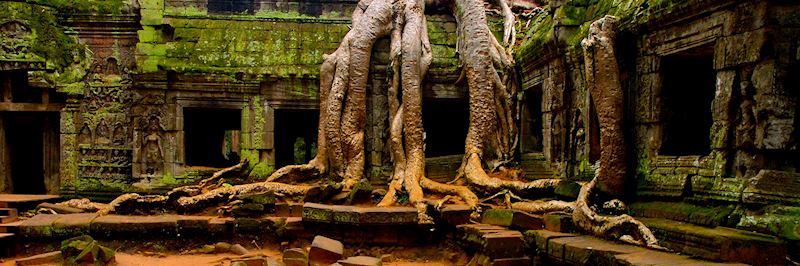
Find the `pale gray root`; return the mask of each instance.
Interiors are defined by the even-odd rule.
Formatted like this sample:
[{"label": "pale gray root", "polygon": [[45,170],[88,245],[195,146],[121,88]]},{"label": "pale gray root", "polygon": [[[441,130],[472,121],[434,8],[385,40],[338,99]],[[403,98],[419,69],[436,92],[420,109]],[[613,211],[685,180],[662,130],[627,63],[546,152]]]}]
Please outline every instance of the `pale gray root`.
[{"label": "pale gray root", "polygon": [[543,189],[553,188],[557,186],[561,179],[539,179],[526,182],[509,180],[505,180],[488,176],[482,167],[480,158],[475,154],[473,154],[465,159],[467,165],[463,167],[465,176],[470,184],[481,188],[488,191],[499,191],[505,189],[515,193],[524,194],[520,192],[530,192]]},{"label": "pale gray root", "polygon": [[93,202],[85,197],[81,199],[73,199],[58,203],[56,205],[65,207],[69,207],[83,210],[87,212],[96,212],[100,210],[108,208],[108,204]]},{"label": "pale gray root", "polygon": [[180,208],[189,209],[195,209],[207,202],[212,202],[218,200],[225,201],[229,201],[237,198],[237,196],[251,194],[269,192],[289,197],[305,195],[312,189],[318,187],[303,185],[291,185],[282,183],[268,182],[261,182],[259,183],[254,183],[230,186],[231,187],[221,187],[196,196],[181,197],[177,200],[177,204]]},{"label": "pale gray root", "polygon": [[225,174],[232,171],[236,170],[240,170],[244,165],[247,165],[248,161],[244,160],[239,163],[233,166],[225,168],[222,169],[213,173],[211,177],[202,180],[197,184],[201,187],[206,187],[210,185],[211,183],[215,182],[219,179]]},{"label": "pale gray root", "polygon": [[319,187],[269,182],[254,183],[217,188],[206,192],[187,196],[180,196],[176,199],[172,198],[173,193],[188,191],[183,187],[174,189],[167,195],[142,195],[135,193],[129,193],[121,195],[115,199],[106,206],[98,211],[99,214],[104,215],[117,212],[119,207],[123,205],[138,205],[147,206],[160,205],[166,208],[174,208],[184,210],[194,210],[211,204],[230,201],[235,199],[240,195],[270,192],[288,197],[306,195],[309,191]]},{"label": "pale gray root", "polygon": [[603,238],[611,237],[629,243],[659,250],[667,250],[660,246],[656,238],[646,225],[626,214],[615,216],[607,216],[596,213],[590,206],[588,199],[597,183],[597,176],[588,183],[581,188],[574,211],[572,213],[574,224],[579,228],[595,236]]},{"label": "pale gray root", "polygon": [[569,202],[554,200],[550,201],[536,200],[538,201],[526,202],[516,202],[512,203],[512,209],[519,210],[527,212],[540,214],[544,213],[555,212],[566,212],[570,213],[574,211],[576,204],[575,202]]}]

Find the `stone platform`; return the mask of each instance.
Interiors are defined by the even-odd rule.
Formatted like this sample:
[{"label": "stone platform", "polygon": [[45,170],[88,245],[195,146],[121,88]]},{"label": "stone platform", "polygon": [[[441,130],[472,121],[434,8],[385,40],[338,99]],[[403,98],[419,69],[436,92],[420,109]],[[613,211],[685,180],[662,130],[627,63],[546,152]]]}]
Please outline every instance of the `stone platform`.
[{"label": "stone platform", "polygon": [[60,199],[59,195],[28,194],[27,194],[0,194],[0,208],[15,208],[21,212],[33,209],[39,204],[45,202],[56,202]]},{"label": "stone platform", "polygon": [[661,239],[663,245],[683,254],[656,251],[583,235],[575,233],[568,215],[551,214],[540,216],[504,209],[486,210],[480,224],[469,221],[470,210],[465,206],[447,205],[437,218],[438,225],[421,225],[417,223],[417,209],[404,207],[391,208],[342,206],[306,203],[301,208],[289,208],[279,216],[255,218],[170,215],[136,216],[81,214],[38,215],[30,219],[15,223],[12,227],[23,241],[39,241],[46,242],[73,236],[87,234],[99,239],[109,239],[195,237],[217,240],[240,236],[254,236],[269,235],[280,241],[295,239],[311,239],[318,234],[350,244],[413,246],[452,239],[467,252],[474,254],[478,265],[527,265],[545,263],[573,265],[742,265],[735,263],[769,264],[780,263],[785,257],[785,249],[780,242],[758,234],[746,234],[727,228],[695,228],[690,225],[668,220],[643,219]]}]

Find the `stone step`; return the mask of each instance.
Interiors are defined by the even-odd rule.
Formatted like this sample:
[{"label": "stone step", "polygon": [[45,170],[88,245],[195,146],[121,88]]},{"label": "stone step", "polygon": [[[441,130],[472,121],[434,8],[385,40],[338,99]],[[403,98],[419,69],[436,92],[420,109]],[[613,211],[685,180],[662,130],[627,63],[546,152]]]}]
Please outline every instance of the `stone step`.
[{"label": "stone step", "polygon": [[17,242],[16,235],[13,233],[0,233],[0,257],[9,257],[14,254],[14,251],[16,247],[16,240]]},{"label": "stone step", "polygon": [[534,215],[523,211],[508,209],[490,209],[483,212],[481,223],[501,226],[524,230],[536,230],[544,228],[544,221],[541,215]]},{"label": "stone step", "polygon": [[525,232],[526,243],[539,255],[543,257],[544,264],[589,265],[745,265],[733,263],[718,263],[694,259],[688,256],[648,249],[587,236],[541,230],[530,230]]},{"label": "stone step", "polygon": [[365,207],[321,204],[313,203],[305,203],[303,206],[302,218],[304,222],[311,222],[358,225],[410,225],[418,223],[418,214],[416,208],[410,207]]},{"label": "stone step", "polygon": [[56,202],[60,201],[60,196],[56,195],[48,195],[26,194],[0,194],[0,208],[15,208],[22,212],[30,210],[35,209],[38,204],[45,202]]},{"label": "stone step", "polygon": [[525,257],[525,243],[521,232],[514,230],[510,230],[500,226],[485,224],[465,224],[457,226],[457,239],[465,248],[486,255],[491,259],[516,258]]},{"label": "stone step", "polygon": [[17,233],[18,231],[18,227],[21,223],[23,221],[15,221],[15,222],[0,224],[0,233]]},{"label": "stone step", "polygon": [[321,235],[350,244],[355,243],[381,245],[410,245],[421,244],[427,241],[432,237],[433,225],[417,223],[419,218],[416,208],[408,207],[364,207],[307,203],[303,205],[302,222],[303,229],[306,234]]},{"label": "stone step", "polygon": [[656,218],[637,218],[642,222],[647,225],[658,239],[661,245],[678,252],[709,260],[739,262],[758,265],[786,264],[787,249],[784,242],[773,236],[725,227],[707,227],[671,220]]}]

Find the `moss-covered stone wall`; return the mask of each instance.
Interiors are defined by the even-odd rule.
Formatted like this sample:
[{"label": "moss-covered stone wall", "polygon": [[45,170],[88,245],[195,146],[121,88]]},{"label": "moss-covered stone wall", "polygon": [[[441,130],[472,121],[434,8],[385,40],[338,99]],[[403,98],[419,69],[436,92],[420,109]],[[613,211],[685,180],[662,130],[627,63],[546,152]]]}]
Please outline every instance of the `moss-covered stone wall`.
[{"label": "moss-covered stone wall", "polygon": [[[626,101],[625,125],[629,155],[629,197],[641,202],[660,201],[683,202],[682,209],[667,213],[656,210],[660,204],[640,204],[637,214],[704,224],[701,213],[721,207],[729,211],[724,220],[727,225],[773,234],[795,242],[799,218],[789,215],[800,199],[794,191],[800,191],[800,166],[794,158],[798,158],[798,107],[797,80],[791,73],[797,72],[799,41],[795,14],[800,6],[782,1],[700,1],[686,0],[664,1],[576,1],[549,1],[550,5],[522,19],[522,40],[514,56],[521,70],[523,87],[528,90],[542,90],[545,156],[568,178],[583,179],[593,151],[597,148],[596,120],[583,75],[584,63],[580,41],[586,37],[588,24],[606,14],[619,18],[619,30],[616,49]],[[712,126],[707,130],[686,126],[685,131],[702,130],[695,135],[709,139],[708,153],[675,155],[665,151],[665,113],[681,105],[665,105],[665,61],[689,53],[714,61],[707,69],[713,74],[714,86],[706,89],[715,96],[707,106]],[[770,226],[767,221],[778,221],[782,226]],[[699,97],[689,94],[680,97]]]}]

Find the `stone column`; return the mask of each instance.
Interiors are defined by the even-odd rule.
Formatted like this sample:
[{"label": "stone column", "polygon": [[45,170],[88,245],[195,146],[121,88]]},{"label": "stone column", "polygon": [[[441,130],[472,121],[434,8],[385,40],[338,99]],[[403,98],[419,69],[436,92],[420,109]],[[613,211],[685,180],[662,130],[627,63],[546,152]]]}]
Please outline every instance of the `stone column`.
[{"label": "stone column", "polygon": [[619,77],[619,69],[615,54],[615,44],[617,19],[611,16],[606,16],[590,24],[588,37],[581,42],[584,51],[587,86],[592,97],[599,117],[600,133],[600,167],[597,174],[599,191],[615,196],[620,196],[624,192],[626,173],[626,162],[623,123],[624,96]]}]

